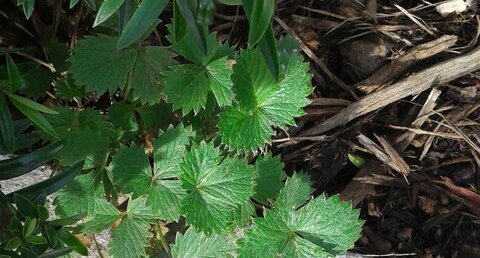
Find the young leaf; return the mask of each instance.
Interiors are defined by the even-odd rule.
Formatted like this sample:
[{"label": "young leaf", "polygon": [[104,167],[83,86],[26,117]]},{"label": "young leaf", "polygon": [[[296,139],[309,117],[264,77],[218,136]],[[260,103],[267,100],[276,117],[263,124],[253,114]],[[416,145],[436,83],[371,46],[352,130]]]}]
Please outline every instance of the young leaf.
[{"label": "young leaf", "polygon": [[271,23],[276,1],[274,0],[269,1],[259,0],[242,0],[242,5],[244,9],[250,24],[249,32],[249,36],[248,43],[252,46],[258,43]]},{"label": "young leaf", "polygon": [[161,13],[169,1],[167,0],[143,0],[139,6],[126,26],[117,44],[117,48],[120,49],[127,47],[143,37],[148,31],[157,21],[158,17]]},{"label": "young leaf", "polygon": [[[255,257],[257,253],[262,253],[264,257],[334,257],[352,247],[355,241],[359,238],[363,222],[358,220],[359,210],[353,210],[350,203],[340,201],[338,196],[327,198],[323,195],[311,200],[298,210],[298,205],[277,207],[266,212],[263,218],[255,218],[253,227],[246,232],[245,238],[239,241],[239,257]],[[280,191],[279,199],[288,200],[289,204],[301,203],[305,196],[298,196],[299,198],[290,198],[296,193],[288,191],[295,189],[303,189],[311,183],[300,180],[292,180],[288,179],[286,187]]]},{"label": "young leaf", "polygon": [[125,1],[126,0],[105,0],[100,7],[97,13],[96,18],[94,22],[93,27],[95,27],[102,23],[115,13]]},{"label": "young leaf", "polygon": [[252,197],[257,201],[264,204],[268,204],[268,200],[272,200],[276,198],[280,189],[284,187],[283,179],[285,181],[286,175],[283,169],[283,164],[281,161],[279,156],[273,157],[269,153],[269,155],[261,157],[255,162],[256,178],[255,195]]},{"label": "young leaf", "polygon": [[9,91],[12,92],[15,90],[19,89],[21,84],[20,74],[17,66],[14,62],[12,58],[7,53],[6,58],[7,68],[9,80]]},{"label": "young leaf", "polygon": [[194,227],[204,232],[208,235],[213,232],[222,232],[233,219],[233,213],[239,205],[247,202],[253,193],[253,169],[247,165],[246,161],[229,157],[224,157],[223,162],[218,150],[211,144],[207,144],[203,142],[200,146],[194,146],[190,152],[188,152],[180,166],[182,173],[180,177],[182,181],[182,187],[187,190],[187,195],[182,201],[182,211],[186,218],[187,222],[191,223]]},{"label": "young leaf", "polygon": [[9,153],[13,152],[15,148],[15,141],[14,126],[10,111],[9,110],[8,106],[5,100],[5,97],[3,93],[0,93],[0,143],[4,146],[6,151]]},{"label": "young leaf", "polygon": [[157,217],[152,212],[150,208],[146,206],[144,198],[137,198],[129,202],[127,211],[123,214],[121,222],[112,234],[112,238],[108,246],[110,257],[117,258],[145,257],[146,255],[145,249],[148,244],[148,239],[152,233],[149,230],[151,224],[155,223]]},{"label": "young leaf", "polygon": [[149,46],[139,49],[138,55],[132,75],[132,86],[134,99],[138,99],[143,103],[155,104],[161,101],[162,94],[160,84],[163,71],[167,70],[167,67],[175,64],[173,57],[175,55],[166,48]]},{"label": "young leaf", "polygon": [[214,234],[207,236],[202,232],[197,232],[191,227],[183,234],[177,233],[175,240],[175,244],[171,247],[172,254],[172,258],[197,257],[234,257],[233,253],[234,251],[234,246],[232,242],[228,240],[226,235],[221,234]]},{"label": "young leaf", "polygon": [[271,126],[282,127],[295,124],[294,118],[305,113],[301,108],[310,102],[306,97],[311,91],[309,85],[310,77],[307,72],[307,66],[298,54],[291,54],[284,65],[284,75],[282,80],[276,81],[271,74],[263,58],[258,50],[248,50],[242,53],[233,69],[232,80],[234,84],[233,88],[238,104],[228,108],[220,115],[219,127],[223,142],[227,143],[232,148],[238,150],[252,150],[262,146],[266,142],[270,142]]},{"label": "young leaf", "polygon": [[193,135],[191,129],[180,127],[175,128],[171,127],[157,138],[154,143],[154,162],[153,175],[149,162],[148,157],[140,147],[133,145],[120,151],[113,158],[111,171],[114,183],[120,186],[123,193],[133,193],[133,198],[143,195],[147,195],[147,203],[151,208],[153,212],[161,218],[170,221],[178,219],[180,215],[180,201],[185,195],[184,191],[178,178],[180,171],[178,164],[183,158],[186,147]]},{"label": "young leaf", "polygon": [[108,90],[111,93],[115,92],[118,88],[123,89],[126,85],[128,74],[132,70],[135,63],[136,55],[135,49],[116,50],[117,38],[101,35],[96,37],[88,36],[78,42],[78,44],[72,51],[72,57],[70,58],[71,66],[70,70],[76,83],[81,86],[85,85],[87,91],[96,91],[100,96]]}]

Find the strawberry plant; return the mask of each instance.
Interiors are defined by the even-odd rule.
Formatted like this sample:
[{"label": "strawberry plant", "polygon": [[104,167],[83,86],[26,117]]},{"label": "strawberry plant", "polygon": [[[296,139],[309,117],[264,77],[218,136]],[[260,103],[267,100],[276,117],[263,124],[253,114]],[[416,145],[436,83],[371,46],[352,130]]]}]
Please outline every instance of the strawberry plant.
[{"label": "strawberry plant", "polygon": [[[81,167],[82,173],[55,194],[56,214],[62,218],[80,216],[84,218],[71,231],[89,236],[107,230],[113,231],[107,250],[111,257],[147,257],[161,253],[170,257],[333,257],[351,248],[359,236],[362,224],[358,218],[359,212],[335,196],[312,196],[313,190],[309,176],[301,171],[287,176],[279,156],[274,156],[265,150],[276,130],[295,125],[295,119],[303,114],[302,108],[309,103],[308,96],[312,90],[307,66],[291,38],[275,39],[271,23],[276,2],[255,0],[219,1],[224,4],[242,6],[250,24],[247,49],[238,49],[218,42],[216,34],[209,31],[215,5],[212,0],[142,0],[104,0],[98,7],[93,26],[105,28],[80,39],[70,53],[67,70],[52,79],[53,87],[38,94],[43,98],[49,89],[54,92],[55,104],[48,108],[21,95],[29,96],[27,88],[21,86],[26,77],[16,66],[9,55],[6,60],[9,82],[1,90],[1,115],[10,119],[2,119],[2,148],[11,153],[20,141],[13,131],[13,124],[9,110],[17,110],[33,123],[29,132],[42,140],[63,145],[53,155],[56,165],[64,167]],[[167,27],[168,47],[149,44],[149,36],[160,23],[158,17],[168,6],[172,21]],[[34,0],[19,1],[27,17],[33,13]],[[99,1],[70,1],[69,7],[81,4],[95,10]]]}]

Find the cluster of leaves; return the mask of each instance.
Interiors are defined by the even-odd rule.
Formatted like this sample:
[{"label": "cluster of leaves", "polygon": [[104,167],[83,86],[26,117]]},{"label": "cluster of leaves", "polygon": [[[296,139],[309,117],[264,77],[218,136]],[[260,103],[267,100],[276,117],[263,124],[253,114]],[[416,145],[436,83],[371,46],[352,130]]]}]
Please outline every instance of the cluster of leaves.
[{"label": "cluster of leaves", "polygon": [[[149,46],[142,43],[159,23],[158,17],[168,4],[169,0],[144,0],[133,10],[133,0],[102,1],[96,14],[95,27],[118,15],[120,23],[108,33],[95,33],[80,40],[67,59],[70,67],[51,80],[58,105],[48,107],[26,98],[31,90],[24,86],[27,75],[7,55],[6,64],[8,83],[3,83],[0,71],[0,117],[0,148],[7,153],[20,150],[40,140],[55,142],[48,146],[55,150],[43,160],[55,159],[58,165],[77,171],[82,170],[82,175],[62,173],[56,176],[58,183],[28,197],[46,196],[69,182],[66,187],[57,192],[55,213],[62,218],[85,217],[84,221],[71,228],[72,232],[90,235],[109,229],[113,231],[108,253],[113,257],[143,257],[152,253],[150,246],[158,246],[171,257],[332,257],[349,249],[359,236],[362,222],[358,220],[358,211],[334,196],[312,198],[311,180],[303,172],[287,177],[279,157],[268,153],[257,156],[254,164],[249,164],[243,154],[253,153],[270,142],[274,129],[295,125],[295,118],[302,115],[310,93],[308,66],[298,53],[295,42],[289,38],[275,39],[271,25],[275,1],[247,0],[221,0],[225,4],[242,4],[250,24],[247,49],[239,51],[217,42],[216,35],[208,30],[215,6],[212,0],[177,0],[172,3],[172,23],[168,26],[169,47]],[[16,234],[9,241],[0,244],[1,248],[21,253],[29,246],[29,236]],[[11,112],[19,111],[34,124],[16,132]],[[108,99],[107,108],[84,108],[81,104],[85,99],[103,96]],[[65,240],[58,242],[51,241],[47,234],[45,238],[50,249],[66,245],[83,255],[85,250]],[[175,224],[181,227],[174,231],[175,241],[167,241],[165,228]],[[34,0],[18,1],[28,18]],[[30,171],[32,167],[19,173],[12,169],[11,178]],[[25,134],[34,136],[32,141],[21,142]],[[44,97],[47,87],[32,98]],[[95,1],[85,1],[93,9]],[[70,7],[80,2],[71,0]]]}]

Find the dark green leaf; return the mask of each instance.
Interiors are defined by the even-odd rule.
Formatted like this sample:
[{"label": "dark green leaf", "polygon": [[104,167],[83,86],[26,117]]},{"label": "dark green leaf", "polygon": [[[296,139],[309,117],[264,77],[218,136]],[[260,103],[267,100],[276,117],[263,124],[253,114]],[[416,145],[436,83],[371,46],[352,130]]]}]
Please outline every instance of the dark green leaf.
[{"label": "dark green leaf", "polygon": [[139,7],[134,13],[132,17],[126,26],[117,44],[117,48],[119,49],[127,47],[142,38],[148,31],[157,21],[158,17],[165,7],[169,1],[167,0],[143,0]]},{"label": "dark green leaf", "polygon": [[9,88],[10,92],[13,92],[15,90],[20,88],[21,84],[20,74],[18,68],[11,57],[7,53],[6,58],[7,68],[8,72],[9,82]]},{"label": "dark green leaf", "polygon": [[26,217],[25,222],[23,229],[23,236],[26,237],[30,236],[36,230],[37,226],[37,219],[33,218],[33,219],[29,217]]},{"label": "dark green leaf", "polygon": [[36,168],[43,165],[54,157],[63,146],[63,143],[57,142],[58,143],[51,144],[42,148],[32,152],[19,157],[0,161],[0,180],[11,179],[9,178],[17,177],[26,173],[27,173]]},{"label": "dark green leaf", "polygon": [[[24,149],[31,146],[35,143],[42,139],[40,137],[38,134],[34,133],[26,133],[28,134],[24,134],[16,135],[14,140],[15,144],[13,151],[14,152]],[[9,154],[12,152],[7,151],[5,147],[0,141],[0,155]]]},{"label": "dark green leaf", "polygon": [[125,1],[126,0],[104,0],[97,13],[96,18],[94,22],[93,27],[95,27],[100,24],[102,23],[115,13]]},{"label": "dark green leaf", "polygon": [[3,145],[8,153],[9,153],[13,152],[15,147],[14,126],[10,112],[3,93],[0,93],[0,129],[1,145]]},{"label": "dark green leaf", "polygon": [[240,5],[242,4],[242,0],[216,0],[219,2],[226,5]]},{"label": "dark green leaf", "polygon": [[187,0],[177,0],[176,3],[178,4],[179,10],[183,17],[186,23],[188,29],[193,39],[195,44],[199,46],[201,52],[205,54],[207,53],[207,47],[205,34],[205,29],[200,27],[197,23],[193,12],[195,8],[193,5],[193,1]]},{"label": "dark green leaf", "polygon": [[280,156],[272,157],[271,154],[266,156],[261,157],[255,162],[256,178],[255,195],[252,197],[257,201],[264,204],[268,204],[269,200],[273,200],[277,197],[279,190],[284,187],[283,180],[287,177],[283,169],[283,164],[280,160]]},{"label": "dark green leaf", "polygon": [[14,201],[17,208],[24,216],[27,216],[33,218],[38,218],[39,216],[37,208],[37,206],[24,196],[19,194],[14,194]]},{"label": "dark green leaf", "polygon": [[249,36],[248,43],[252,46],[258,43],[263,36],[267,29],[271,25],[271,21],[273,14],[275,6],[275,0],[271,0],[267,1],[263,0],[242,0],[242,5],[244,9],[250,24],[249,32]]},{"label": "dark green leaf", "polygon": [[19,103],[26,107],[30,108],[30,109],[49,114],[58,114],[58,112],[51,109],[43,105],[33,101],[27,98],[14,94],[7,94],[10,99],[13,103]]},{"label": "dark green leaf", "polygon": [[63,247],[61,248],[55,249],[47,252],[43,254],[39,255],[39,258],[53,258],[66,256],[68,254],[73,250],[71,247]]},{"label": "dark green leaf", "polygon": [[14,250],[20,247],[22,243],[22,240],[18,237],[14,237],[9,240],[4,248],[7,250]]},{"label": "dark green leaf", "polygon": [[63,229],[59,229],[58,231],[57,229],[57,234],[60,240],[68,246],[72,248],[73,248],[73,250],[82,255],[88,255],[88,250],[84,244],[76,237],[71,233]]},{"label": "dark green leaf", "polygon": [[26,238],[27,242],[32,243],[30,244],[38,245],[45,244],[47,243],[47,239],[45,237],[41,236],[30,236]]},{"label": "dark green leaf", "polygon": [[274,36],[273,30],[270,26],[267,30],[264,35],[259,42],[259,47],[266,62],[270,71],[274,77],[278,80],[280,79],[280,65],[278,53],[276,44]]},{"label": "dark green leaf", "polygon": [[40,112],[33,109],[28,106],[24,105],[23,103],[11,98],[12,103],[27,117],[38,127],[45,132],[50,135],[56,138],[58,137],[54,129],[48,121]]},{"label": "dark green leaf", "polygon": [[30,249],[24,248],[22,248],[21,252],[20,250],[21,256],[23,258],[35,258],[39,257],[35,254],[35,252]]},{"label": "dark green leaf", "polygon": [[83,162],[80,162],[75,165],[67,169],[63,172],[56,175],[44,181],[38,183],[16,191],[18,193],[28,196],[32,196],[32,197],[40,195],[40,194],[49,195],[55,192],[61,188],[69,183],[75,176],[79,174],[83,166]]},{"label": "dark green leaf", "polygon": [[69,8],[73,8],[80,0],[70,0],[69,7]]}]

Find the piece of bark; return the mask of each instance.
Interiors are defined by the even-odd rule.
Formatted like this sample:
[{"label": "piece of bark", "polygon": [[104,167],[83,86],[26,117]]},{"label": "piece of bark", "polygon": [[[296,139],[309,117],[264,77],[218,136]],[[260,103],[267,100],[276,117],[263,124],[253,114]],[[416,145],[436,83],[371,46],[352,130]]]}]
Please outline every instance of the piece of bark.
[{"label": "piece of bark", "polygon": [[446,50],[455,44],[457,37],[452,35],[444,35],[444,36],[429,42],[417,46],[413,48],[379,69],[373,74],[367,78],[353,85],[358,88],[364,93],[368,94],[374,91],[383,85],[393,80],[407,69],[419,61],[435,55]]},{"label": "piece of bark", "polygon": [[409,96],[418,94],[434,86],[444,84],[457,78],[463,76],[480,69],[480,47],[477,48],[465,54],[439,63],[431,67],[414,74],[399,82],[371,94],[361,99],[350,105],[332,117],[317,125],[303,132],[301,136],[310,136],[322,134],[337,127],[342,126],[355,119],[361,116],[377,110],[397,101]]}]

